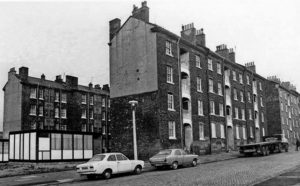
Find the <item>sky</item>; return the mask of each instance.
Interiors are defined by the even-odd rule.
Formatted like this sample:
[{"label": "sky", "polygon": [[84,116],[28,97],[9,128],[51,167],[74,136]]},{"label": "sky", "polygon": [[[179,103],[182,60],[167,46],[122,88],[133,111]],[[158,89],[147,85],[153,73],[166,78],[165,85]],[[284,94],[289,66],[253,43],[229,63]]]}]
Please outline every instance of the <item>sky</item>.
[{"label": "sky", "polygon": [[[6,84],[9,69],[13,67],[17,69],[22,66],[29,67],[29,76],[40,77],[43,72],[48,80],[54,80],[56,75],[69,75],[78,76],[80,84],[86,85],[90,82],[101,85],[109,83],[109,48],[107,44],[109,40],[109,21],[115,18],[120,18],[122,25],[130,15],[134,4],[140,7],[142,1],[134,0],[62,1],[27,1],[23,0],[6,2],[0,0],[0,83],[1,89]],[[192,23],[198,29],[203,28],[206,35],[206,43],[211,50],[215,51],[217,45],[224,44],[235,49],[237,63],[243,64],[254,61],[257,73],[265,77],[276,75],[283,81],[289,81],[297,86],[300,91],[300,34],[300,1],[296,0],[225,0],[148,0],[147,4],[150,9],[150,22],[157,24],[180,36],[181,25]],[[3,104],[4,94],[0,91],[0,131],[2,130],[3,116]]]}]

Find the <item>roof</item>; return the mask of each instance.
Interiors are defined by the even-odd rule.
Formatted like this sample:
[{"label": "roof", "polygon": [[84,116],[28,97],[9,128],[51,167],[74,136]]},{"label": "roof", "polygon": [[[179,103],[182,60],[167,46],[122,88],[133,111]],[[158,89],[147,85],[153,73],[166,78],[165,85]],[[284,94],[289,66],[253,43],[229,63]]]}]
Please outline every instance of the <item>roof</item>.
[{"label": "roof", "polygon": [[105,90],[93,88],[89,88],[88,86],[79,85],[77,86],[71,86],[67,84],[64,82],[57,82],[49,80],[44,80],[40,78],[32,77],[28,76],[27,79],[22,79],[18,74],[14,75],[19,79],[21,80],[21,83],[33,85],[40,86],[57,89],[72,90],[76,90],[84,92],[91,92],[96,94],[109,95],[109,92]]},{"label": "roof", "polygon": [[[266,80],[266,78],[260,75],[255,72],[253,72],[245,67],[245,66],[235,62],[233,62],[215,52],[204,46],[195,45],[181,37],[170,31],[156,24],[149,22],[145,22],[144,20],[140,20],[139,18],[139,20],[144,22],[147,24],[154,26],[151,30],[151,31],[156,32],[160,32],[165,34],[175,39],[177,39],[182,43],[199,51],[199,50],[203,52],[207,53],[215,57],[219,58],[225,62],[238,68],[242,68],[240,69],[243,70],[250,72],[248,73],[251,73],[259,78]],[[127,19],[118,30],[112,39],[116,36],[116,35],[123,27],[128,21],[131,18],[138,19],[131,16],[130,15]]]}]

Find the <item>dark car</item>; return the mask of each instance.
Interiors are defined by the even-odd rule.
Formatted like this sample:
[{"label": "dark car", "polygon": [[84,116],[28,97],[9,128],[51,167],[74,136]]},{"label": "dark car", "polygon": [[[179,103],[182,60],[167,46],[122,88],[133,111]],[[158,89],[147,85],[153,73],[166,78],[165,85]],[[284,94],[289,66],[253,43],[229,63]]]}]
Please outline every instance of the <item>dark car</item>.
[{"label": "dark car", "polygon": [[167,166],[173,169],[177,169],[179,165],[180,166],[188,166],[186,165],[196,166],[197,164],[198,159],[198,155],[186,153],[183,149],[164,149],[166,150],[161,150],[155,155],[149,159],[151,165],[157,168],[163,167],[167,167]]}]

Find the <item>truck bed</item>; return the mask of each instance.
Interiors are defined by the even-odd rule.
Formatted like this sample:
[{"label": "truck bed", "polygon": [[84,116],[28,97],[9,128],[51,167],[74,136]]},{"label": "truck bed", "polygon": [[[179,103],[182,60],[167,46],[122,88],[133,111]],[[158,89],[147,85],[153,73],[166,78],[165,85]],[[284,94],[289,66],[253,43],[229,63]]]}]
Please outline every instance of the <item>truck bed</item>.
[{"label": "truck bed", "polygon": [[261,142],[248,144],[242,145],[237,146],[240,147],[247,147],[256,146],[267,145],[272,144],[283,143],[279,141],[275,141],[273,142]]}]

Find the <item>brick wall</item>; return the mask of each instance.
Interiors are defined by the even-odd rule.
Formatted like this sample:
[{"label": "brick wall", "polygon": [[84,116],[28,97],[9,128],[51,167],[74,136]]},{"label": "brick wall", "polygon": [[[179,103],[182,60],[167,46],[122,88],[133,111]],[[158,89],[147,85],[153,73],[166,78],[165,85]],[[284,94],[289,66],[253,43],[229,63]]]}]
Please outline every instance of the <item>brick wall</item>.
[{"label": "brick wall", "polygon": [[136,108],[136,129],[137,139],[138,157],[145,160],[154,154],[166,144],[163,139],[160,139],[160,136],[164,136],[164,132],[161,132],[160,128],[166,128],[166,126],[162,126],[160,122],[159,105],[157,98],[157,92],[151,92],[137,95],[133,95],[124,97],[114,98],[111,101],[111,134],[113,143],[112,144],[112,151],[121,152],[131,159],[133,156],[133,141],[132,118],[132,110],[129,101],[134,100],[138,101],[138,104]]}]

